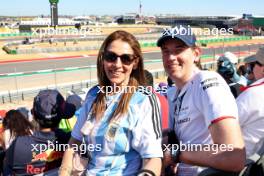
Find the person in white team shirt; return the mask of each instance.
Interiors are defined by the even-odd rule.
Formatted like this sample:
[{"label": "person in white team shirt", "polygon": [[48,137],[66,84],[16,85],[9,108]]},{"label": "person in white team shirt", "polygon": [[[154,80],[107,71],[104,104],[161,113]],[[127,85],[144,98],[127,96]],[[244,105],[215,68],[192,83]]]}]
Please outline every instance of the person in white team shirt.
[{"label": "person in white team shirt", "polygon": [[[115,31],[106,38],[101,47],[97,59],[97,66],[98,86],[93,87],[88,93],[83,106],[80,111],[80,114],[72,132],[72,137],[69,144],[80,144],[82,140],[82,132],[86,133],[85,139],[87,144],[94,146],[94,151],[90,146],[91,159],[87,167],[86,175],[93,176],[143,176],[147,175],[151,176],[160,175],[161,165],[161,159],[163,156],[161,145],[161,119],[156,97],[151,91],[144,88],[145,80],[143,64],[143,59],[139,43],[133,35],[124,31]],[[71,170],[73,153],[72,148],[65,152],[62,165],[60,169],[60,175],[71,175]],[[115,91],[108,90],[115,87],[121,88]],[[136,88],[136,90],[128,89],[124,88]]]},{"label": "person in white team shirt", "polygon": [[202,71],[198,69],[197,65],[201,51],[195,44],[196,40],[195,36],[187,31],[191,30],[184,26],[177,26],[174,28],[165,30],[163,34],[156,43],[161,48],[163,63],[164,67],[170,78],[174,81],[176,86],[168,90],[168,96],[170,111],[169,124],[169,128],[173,130],[180,141],[180,145],[201,144],[201,149],[194,150],[190,149],[178,151],[174,148],[170,149],[166,148],[165,155],[166,159],[168,154],[168,149],[173,160],[164,160],[165,167],[170,164],[178,162],[177,169],[177,175],[182,176],[193,176],[198,174],[205,166],[227,171],[239,171],[243,169],[245,161],[245,154],[244,145],[238,121],[238,115],[236,103],[227,84],[224,80],[218,73],[209,71]]},{"label": "person in white team shirt", "polygon": [[244,139],[247,157],[251,156],[253,154],[259,150],[260,145],[259,147],[258,143],[261,143],[261,139],[264,138],[264,102],[263,104],[264,96],[264,48],[260,48],[256,54],[251,61],[247,63],[249,70],[253,72],[256,81],[249,86],[245,88],[243,92],[236,99],[238,107],[239,117],[239,121]]}]

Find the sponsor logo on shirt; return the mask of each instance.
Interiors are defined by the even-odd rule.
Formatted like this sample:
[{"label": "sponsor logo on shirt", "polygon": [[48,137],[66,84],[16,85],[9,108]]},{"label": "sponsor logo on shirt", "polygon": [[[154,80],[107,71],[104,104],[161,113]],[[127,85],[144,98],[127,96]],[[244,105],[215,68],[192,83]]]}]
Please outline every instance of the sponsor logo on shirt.
[{"label": "sponsor logo on shirt", "polygon": [[178,125],[179,124],[185,123],[190,121],[190,120],[189,116],[188,118],[185,118],[177,121]]},{"label": "sponsor logo on shirt", "polygon": [[215,87],[220,85],[219,84],[217,77],[212,78],[206,79],[205,80],[201,82],[201,83],[203,90],[205,90],[211,87]]},{"label": "sponsor logo on shirt", "polygon": [[185,115],[188,113],[189,107],[187,106],[182,108],[181,109],[179,113],[180,116]]},{"label": "sponsor logo on shirt", "polygon": [[[57,167],[57,162],[58,162],[62,159],[63,155],[63,152],[56,151],[48,149],[44,152],[37,154],[34,151],[32,154],[32,159],[31,163],[27,164],[26,167],[26,173],[29,174],[38,174],[42,173],[46,171]],[[42,161],[41,164],[37,164],[40,163],[37,161]]]}]

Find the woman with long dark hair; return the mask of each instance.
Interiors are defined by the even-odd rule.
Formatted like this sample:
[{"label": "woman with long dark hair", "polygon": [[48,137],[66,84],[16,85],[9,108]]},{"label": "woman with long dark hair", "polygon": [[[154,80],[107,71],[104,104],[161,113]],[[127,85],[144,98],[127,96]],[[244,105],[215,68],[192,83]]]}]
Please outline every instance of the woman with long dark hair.
[{"label": "woman with long dark hair", "polygon": [[[161,159],[162,155],[161,142],[161,128],[160,115],[155,95],[143,87],[145,84],[145,80],[143,64],[143,59],[139,43],[133,35],[124,31],[116,31],[109,35],[103,43],[100,49],[97,60],[97,66],[98,86],[94,87],[89,91],[77,122],[72,132],[71,145],[76,144],[80,145],[83,137],[88,145],[92,145],[95,149],[89,150],[91,158],[86,171],[86,175],[107,175],[111,176],[118,175],[139,175],[143,174],[159,175],[161,168]],[[69,148],[65,153],[62,165],[60,171],[60,175],[70,175],[72,166],[73,148]]]},{"label": "woman with long dark hair", "polygon": [[33,125],[18,111],[20,110],[9,110],[6,114],[4,119],[3,120],[3,127],[4,131],[2,134],[1,141],[4,148],[6,150],[10,145],[16,137],[20,136],[31,135],[33,130]]}]

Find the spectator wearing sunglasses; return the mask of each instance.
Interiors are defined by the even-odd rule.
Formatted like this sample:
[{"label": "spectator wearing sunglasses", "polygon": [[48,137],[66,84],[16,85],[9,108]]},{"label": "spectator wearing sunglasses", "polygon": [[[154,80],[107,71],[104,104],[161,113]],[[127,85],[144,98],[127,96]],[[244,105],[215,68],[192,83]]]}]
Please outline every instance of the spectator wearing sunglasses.
[{"label": "spectator wearing sunglasses", "polygon": [[[174,81],[175,87],[170,88],[167,95],[169,103],[169,127],[171,131],[168,134],[168,144],[174,144],[172,148],[166,147],[164,155],[165,176],[177,172],[177,176],[198,175],[201,171],[207,167],[211,167],[222,170],[229,171],[239,171],[243,169],[245,160],[245,155],[244,146],[238,120],[238,114],[235,100],[226,82],[218,73],[210,71],[205,71],[198,69],[201,50],[196,44],[196,37],[191,31],[190,27],[180,25],[170,29],[166,29],[157,42],[157,46],[161,48],[163,63],[165,70],[170,78]],[[226,149],[221,149],[221,146],[226,146]],[[169,170],[176,165],[176,169]],[[199,145],[199,149],[194,146]],[[232,146],[230,149],[228,146]]]},{"label": "spectator wearing sunglasses", "polygon": [[256,81],[249,86],[245,88],[243,92],[240,94],[236,100],[237,101],[239,116],[239,120],[245,142],[246,153],[248,158],[250,156],[259,150],[258,144],[264,136],[264,102],[263,104],[264,96],[264,48],[260,48],[257,52],[255,56],[247,64],[250,69],[254,75]]},{"label": "spectator wearing sunglasses", "polygon": [[[87,166],[86,175],[106,175],[110,176],[121,175],[160,175],[162,151],[161,146],[161,125],[160,112],[155,95],[145,88],[140,86],[145,85],[145,80],[143,64],[143,59],[139,43],[133,35],[124,31],[115,31],[106,38],[101,47],[97,59],[97,68],[98,86],[91,88],[82,107],[76,124],[72,132],[72,136],[69,143],[73,146],[74,143],[80,145],[83,138],[86,144],[98,147],[98,150],[89,150],[90,154],[90,160]],[[60,171],[60,175],[71,175],[72,160],[74,153],[73,147],[66,151]],[[121,91],[115,91],[111,89],[115,87],[119,87]],[[128,88],[137,88],[133,91],[127,91]]]},{"label": "spectator wearing sunglasses", "polygon": [[256,60],[255,57],[255,53],[254,55],[246,56],[248,57],[244,58],[244,64],[246,68],[246,73],[245,77],[246,77],[248,81],[247,85],[248,85],[252,84],[255,80],[252,68],[250,65],[250,63],[255,61]]}]

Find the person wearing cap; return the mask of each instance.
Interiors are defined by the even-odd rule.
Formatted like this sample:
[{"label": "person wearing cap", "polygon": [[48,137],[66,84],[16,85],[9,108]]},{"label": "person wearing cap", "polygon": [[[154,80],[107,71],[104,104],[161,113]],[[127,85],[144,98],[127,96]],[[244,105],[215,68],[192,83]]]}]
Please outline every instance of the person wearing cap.
[{"label": "person wearing cap", "polygon": [[[97,71],[98,85],[90,89],[86,97],[84,104],[81,109],[78,119],[71,134],[72,136],[69,143],[81,145],[81,141],[85,140],[85,142],[94,147],[89,150],[91,157],[84,174],[91,176],[100,175],[114,176],[119,175],[136,175],[140,176],[147,175],[156,176],[160,175],[161,165],[161,159],[163,155],[161,145],[161,124],[160,111],[158,107],[157,99],[151,91],[144,87],[146,84],[144,73],[143,58],[139,42],[133,35],[125,31],[119,30],[110,34],[104,41],[99,51],[97,58]],[[62,164],[60,170],[60,175],[72,175],[74,150],[73,147],[65,152]]]},{"label": "person wearing cap", "polygon": [[[248,81],[244,76],[240,76],[237,72],[238,57],[234,54],[231,52],[225,52],[223,56],[220,56],[217,60],[217,71],[220,75],[224,77],[225,81],[226,80],[230,87],[236,87],[233,85],[236,85],[247,86],[248,82]],[[237,94],[234,96],[237,97]],[[232,92],[233,94],[233,91]]]},{"label": "person wearing cap", "polygon": [[34,98],[33,107],[31,111],[34,119],[39,124],[39,130],[34,132],[29,136],[23,136],[17,137],[14,141],[10,146],[6,152],[6,157],[4,165],[4,175],[34,175],[39,174],[60,166],[63,154],[63,147],[58,146],[62,144],[67,144],[69,139],[70,135],[57,128],[59,123],[62,118],[69,118],[73,116],[76,109],[74,105],[66,102],[61,94],[56,90],[43,90],[38,93],[38,95]]},{"label": "person wearing cap", "polygon": [[[239,70],[238,64],[238,60],[239,60],[237,56],[233,53],[229,51],[228,51],[223,54],[224,55],[219,58],[221,58],[222,57],[228,59],[233,65],[234,71],[235,71],[232,78],[231,79],[232,82],[237,83],[241,85],[246,86],[248,85],[248,81],[246,77],[243,75],[238,73],[238,68]],[[222,59],[218,59],[220,60]]]},{"label": "person wearing cap", "polygon": [[[245,154],[244,145],[238,121],[238,114],[235,100],[225,80],[217,72],[199,70],[197,66],[199,62],[199,57],[201,53],[201,49],[196,44],[196,39],[195,35],[191,33],[191,29],[185,26],[177,26],[174,28],[165,30],[157,42],[157,46],[161,48],[163,63],[164,67],[170,78],[174,81],[175,85],[168,92],[168,98],[170,110],[169,117],[169,128],[173,131],[170,133],[168,141],[173,137],[174,141],[169,147],[165,149],[164,157],[166,158],[163,163],[165,168],[170,165],[177,164],[176,168],[178,176],[196,175],[206,167],[210,167],[227,171],[239,171],[243,169],[245,161]],[[200,149],[192,148],[199,143]],[[224,146],[228,148],[222,150],[220,146]],[[189,148],[181,147],[187,145],[192,146]]]},{"label": "person wearing cap", "polygon": [[243,85],[241,82],[241,77],[237,74],[236,67],[231,61],[228,57],[224,56],[220,56],[217,62],[217,71],[225,80],[229,86],[233,95],[235,98],[241,93],[240,88],[247,85],[247,81],[243,81]]},{"label": "person wearing cap", "polygon": [[233,63],[235,65],[239,64],[238,63],[238,57],[233,53],[228,51],[226,52],[225,52],[223,56],[229,59],[231,63]]},{"label": "person wearing cap", "polygon": [[80,96],[76,94],[74,94],[69,96],[68,96],[66,100],[67,103],[70,103],[74,105],[76,109],[75,114],[72,118],[66,119],[62,119],[59,124],[59,128],[66,132],[68,132],[72,131],[73,128],[77,120],[78,114],[79,116],[79,111],[82,105],[82,100]]},{"label": "person wearing cap", "polygon": [[254,75],[256,81],[249,86],[245,88],[243,92],[238,96],[236,100],[239,112],[239,121],[244,139],[247,157],[251,156],[253,154],[259,150],[258,144],[264,136],[264,102],[263,104],[264,96],[264,48],[260,48],[255,55],[247,64]]}]

